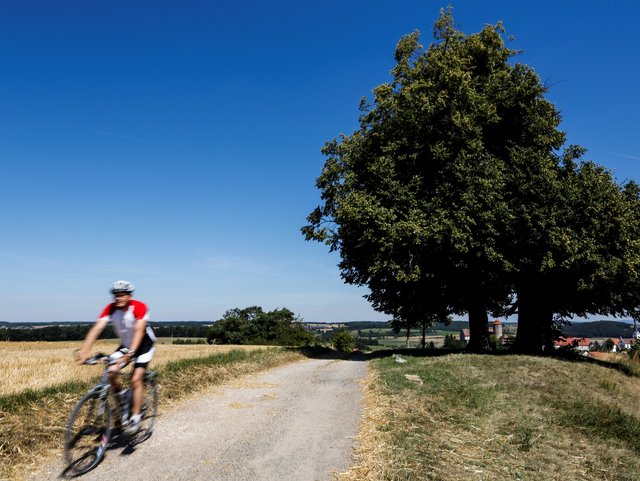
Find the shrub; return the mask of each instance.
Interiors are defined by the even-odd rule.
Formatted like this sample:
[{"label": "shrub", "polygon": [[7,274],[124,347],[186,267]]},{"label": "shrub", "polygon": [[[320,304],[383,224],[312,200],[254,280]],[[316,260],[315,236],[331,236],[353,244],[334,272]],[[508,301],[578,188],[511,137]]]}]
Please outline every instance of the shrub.
[{"label": "shrub", "polygon": [[211,344],[255,344],[300,346],[301,345],[309,345],[314,342],[315,338],[313,334],[305,330],[301,323],[302,320],[295,316],[293,312],[288,309],[284,308],[266,312],[259,306],[252,306],[242,309],[238,308],[230,309],[211,327],[207,336],[207,342]]},{"label": "shrub", "polygon": [[339,351],[346,352],[351,352],[355,347],[355,340],[349,332],[345,330],[341,330],[334,334],[332,338],[332,343],[335,349]]},{"label": "shrub", "polygon": [[444,344],[444,348],[447,349],[463,349],[466,345],[466,343],[460,340],[455,336],[452,334],[450,335],[446,335],[445,337]]},{"label": "shrub", "polygon": [[628,352],[629,357],[633,360],[638,361],[640,360],[640,343],[636,340],[631,346]]}]

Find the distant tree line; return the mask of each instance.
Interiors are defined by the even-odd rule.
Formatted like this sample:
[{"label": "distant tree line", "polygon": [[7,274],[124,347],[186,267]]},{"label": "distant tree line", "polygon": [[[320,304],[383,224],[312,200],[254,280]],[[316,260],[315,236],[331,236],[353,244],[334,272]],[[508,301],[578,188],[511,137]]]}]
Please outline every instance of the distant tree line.
[{"label": "distant tree line", "polygon": [[595,322],[583,323],[575,323],[570,326],[566,326],[562,330],[563,335],[567,337],[609,338],[607,337],[616,338],[622,337],[625,338],[631,338],[633,331],[633,326],[623,322],[613,321],[593,321]]},{"label": "distant tree line", "polygon": [[339,323],[344,325],[350,330],[360,330],[379,329],[383,329],[389,327],[388,321],[351,321],[347,322]]},{"label": "distant tree line", "polygon": [[[69,324],[32,328],[0,328],[0,340],[5,341],[74,341],[83,340],[91,325],[89,324]],[[152,323],[153,330],[157,337],[192,338],[206,338],[209,331],[209,326],[201,324],[173,324],[156,325]],[[101,338],[106,339],[111,339],[117,337],[112,327],[109,324],[102,333]]]},{"label": "distant tree line", "polygon": [[[50,326],[27,329],[28,328],[8,328],[0,329],[0,340],[7,341],[74,341],[84,339],[91,325],[87,324],[77,324],[79,325]],[[108,339],[117,337],[110,325],[103,332],[101,337]]]},{"label": "distant tree line", "polygon": [[210,326],[208,325],[182,325],[178,324],[174,325],[157,325],[153,324],[152,327],[157,337],[190,338],[206,338],[208,334]]}]

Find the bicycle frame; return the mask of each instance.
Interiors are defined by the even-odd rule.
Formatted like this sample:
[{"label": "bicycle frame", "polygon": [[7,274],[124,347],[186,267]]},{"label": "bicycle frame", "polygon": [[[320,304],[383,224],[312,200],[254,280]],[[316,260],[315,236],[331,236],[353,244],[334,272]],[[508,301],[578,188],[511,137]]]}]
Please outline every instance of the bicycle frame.
[{"label": "bicycle frame", "polygon": [[[123,401],[120,395],[113,391],[109,378],[109,366],[120,361],[100,353],[87,360],[86,364],[92,365],[100,362],[104,364],[104,369],[97,384],[89,389],[87,393],[79,400],[70,417],[65,433],[65,454],[68,464],[66,471],[82,474],[92,469],[100,463],[108,447],[112,432],[118,425],[116,418],[122,422],[121,427],[126,425],[131,407],[131,397],[127,396]],[[141,430],[132,435],[124,434],[129,438],[128,443],[131,447],[142,442],[151,436],[157,412],[157,396],[156,373],[150,370],[146,370],[144,378],[144,387],[145,395],[141,421],[144,425]],[[113,402],[109,402],[110,392]]]},{"label": "bicycle frame", "polygon": [[[115,401],[112,411],[112,418],[117,419],[122,419],[124,414],[128,417],[131,411],[131,395],[126,398],[126,404],[121,404],[121,400],[119,394],[114,391],[109,381],[109,376],[108,367],[118,363],[120,359],[114,359],[110,356],[102,353],[98,353],[87,360],[86,364],[91,365],[96,364],[100,362],[104,364],[104,368],[98,383],[94,387],[89,390],[89,393],[97,393],[103,408],[105,401],[108,397],[109,392],[111,392]],[[146,390],[147,384],[154,382],[157,372],[150,370],[146,370],[143,381]]]},{"label": "bicycle frame", "polygon": [[[98,394],[101,404],[102,409],[109,394],[111,392],[115,401],[114,405],[111,409],[112,413],[112,419],[122,419],[124,414],[128,415],[131,410],[131,396],[126,397],[126,404],[121,404],[122,400],[119,394],[113,390],[109,380],[109,376],[108,367],[118,363],[119,359],[112,359],[110,356],[98,353],[87,361],[87,364],[96,364],[100,362],[104,363],[104,368],[98,383],[87,392]],[[144,380],[146,381],[156,375],[153,373],[149,377],[146,372]]]}]

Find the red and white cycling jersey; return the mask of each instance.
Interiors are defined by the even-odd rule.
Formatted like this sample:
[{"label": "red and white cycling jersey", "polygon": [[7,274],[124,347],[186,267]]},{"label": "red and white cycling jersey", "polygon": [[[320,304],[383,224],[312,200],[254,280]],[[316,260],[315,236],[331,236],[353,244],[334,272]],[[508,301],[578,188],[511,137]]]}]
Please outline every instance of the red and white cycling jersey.
[{"label": "red and white cycling jersey", "polygon": [[[123,346],[129,348],[133,339],[135,323],[139,320],[149,321],[150,317],[147,307],[144,303],[136,300],[131,300],[126,310],[117,309],[114,302],[107,305],[99,316],[99,320],[106,320],[111,322],[116,333],[119,337]],[[156,338],[150,325],[147,322],[145,337],[142,344],[151,343],[155,342]]]}]

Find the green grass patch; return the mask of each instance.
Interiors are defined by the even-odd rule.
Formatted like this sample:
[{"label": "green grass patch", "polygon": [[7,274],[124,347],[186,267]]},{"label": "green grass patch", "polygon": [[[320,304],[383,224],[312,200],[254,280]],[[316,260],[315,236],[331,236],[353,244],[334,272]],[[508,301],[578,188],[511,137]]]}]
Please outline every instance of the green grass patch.
[{"label": "green grass patch", "polygon": [[399,363],[391,356],[371,361],[375,384],[369,386],[367,403],[371,419],[365,418],[365,428],[357,466],[339,479],[346,480],[432,481],[501,480],[640,480],[640,414],[635,407],[640,391],[640,379],[624,366],[618,369],[587,362],[525,356],[457,354],[419,357],[403,354],[406,363]]},{"label": "green grass patch", "polygon": [[[240,350],[233,350],[225,353],[217,354],[213,354],[209,356],[182,359],[165,363],[158,372],[166,375],[170,375],[181,371],[195,369],[202,366],[215,366],[235,363],[256,357],[261,358],[269,357],[270,353],[266,350],[246,351]],[[265,355],[265,351],[268,353]]]},{"label": "green grass patch", "polygon": [[28,406],[44,402],[63,394],[67,395],[72,394],[82,394],[95,384],[95,382],[90,383],[84,382],[76,382],[72,381],[59,385],[40,390],[27,389],[19,393],[0,396],[0,412],[9,413],[13,413],[21,410]]}]

